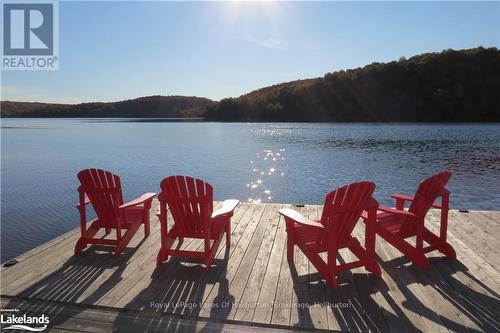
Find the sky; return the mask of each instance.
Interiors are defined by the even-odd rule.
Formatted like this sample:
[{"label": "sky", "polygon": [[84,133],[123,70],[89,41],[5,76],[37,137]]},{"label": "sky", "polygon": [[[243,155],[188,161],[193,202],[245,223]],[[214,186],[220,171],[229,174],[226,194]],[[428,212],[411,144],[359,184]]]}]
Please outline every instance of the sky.
[{"label": "sky", "polygon": [[96,101],[114,101],[152,95],[179,95],[207,97],[216,100],[228,97],[236,97],[256,89],[282,82],[321,76],[328,72],[359,67],[375,62],[387,62],[426,52],[438,52],[444,49],[462,49],[480,46],[500,48],[500,2],[209,2],[83,2],[61,1],[59,5],[59,71],[1,71],[1,100],[73,103]]}]

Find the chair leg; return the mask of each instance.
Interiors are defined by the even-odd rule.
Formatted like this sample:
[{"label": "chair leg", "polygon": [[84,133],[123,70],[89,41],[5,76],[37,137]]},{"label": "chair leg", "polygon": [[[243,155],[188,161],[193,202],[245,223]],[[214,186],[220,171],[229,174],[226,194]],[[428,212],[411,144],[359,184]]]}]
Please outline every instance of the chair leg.
[{"label": "chair leg", "polygon": [[75,246],[74,254],[77,255],[81,253],[86,247],[87,245],[84,239],[82,238],[80,238],[77,242]]},{"label": "chair leg", "polygon": [[[211,254],[210,239],[206,238],[204,241],[204,245],[205,261],[205,269],[208,271],[211,265]],[[220,237],[219,238],[220,240]]]},{"label": "chair leg", "polygon": [[212,261],[210,257],[210,255],[207,255],[205,259],[205,270],[208,271],[210,269],[211,265],[211,261]]},{"label": "chair leg", "polygon": [[293,261],[294,259],[294,248],[293,237],[289,234],[288,233],[287,242],[287,260],[289,261]]},{"label": "chair leg", "polygon": [[381,276],[381,270],[379,264],[375,261],[371,261],[373,262],[368,263],[365,265],[365,269],[370,272],[375,276],[380,278]]},{"label": "chair leg", "polygon": [[398,236],[393,235],[389,232],[382,228],[380,228],[377,233],[380,236],[397,249],[402,253],[411,259],[412,261],[423,269],[430,269],[430,264],[428,260],[422,251],[419,252],[418,250],[404,239],[403,239]]},{"label": "chair leg", "polygon": [[146,220],[144,223],[144,236],[145,238],[149,237],[150,233],[150,224],[149,220]]},{"label": "chair leg", "polygon": [[157,267],[161,265],[164,261],[168,259],[168,250],[166,249],[160,249],[158,255],[157,254],[156,265]]},{"label": "chair leg", "polygon": [[336,274],[328,274],[325,280],[326,280],[326,282],[330,287],[335,288],[337,287],[336,278]]},{"label": "chair leg", "polygon": [[448,243],[447,242],[439,246],[439,248],[438,248],[441,253],[445,255],[450,259],[452,260],[456,260],[456,252],[452,246]]},{"label": "chair leg", "polygon": [[369,254],[369,251],[363,248],[357,240],[354,240],[353,244],[347,248],[359,259],[365,263],[365,269],[373,274],[377,277],[381,277],[381,270],[379,265],[375,259],[373,255]]},{"label": "chair leg", "polygon": [[140,224],[135,224],[128,229],[122,237],[121,236],[117,242],[117,243],[115,251],[115,255],[120,255],[133,237],[140,226]]},{"label": "chair leg", "polygon": [[226,225],[225,229],[226,237],[226,248],[229,248],[230,246],[231,241],[230,239],[231,231],[230,224],[230,220],[229,220]]},{"label": "chair leg", "polygon": [[426,228],[424,231],[423,237],[426,242],[432,246],[435,246],[437,250],[438,250],[449,258],[453,260],[457,259],[456,258],[456,253],[453,247],[445,240],[444,241],[439,237]]},{"label": "chair leg", "polygon": [[120,256],[122,253],[125,247],[125,244],[123,242],[119,242],[116,246],[114,253],[115,256]]},{"label": "chair leg", "polygon": [[[115,256],[120,256],[122,253],[124,249],[128,243],[128,241],[125,237],[118,241],[117,242],[114,253]],[[124,236],[127,235],[128,231],[127,232]]]},{"label": "chair leg", "polygon": [[412,261],[423,269],[426,270],[430,270],[431,267],[429,262],[425,255],[417,253],[412,260]]},{"label": "chair leg", "polygon": [[149,214],[149,210],[146,210],[144,213],[143,217],[144,221],[144,228],[145,238],[147,238],[150,234],[150,223]]}]

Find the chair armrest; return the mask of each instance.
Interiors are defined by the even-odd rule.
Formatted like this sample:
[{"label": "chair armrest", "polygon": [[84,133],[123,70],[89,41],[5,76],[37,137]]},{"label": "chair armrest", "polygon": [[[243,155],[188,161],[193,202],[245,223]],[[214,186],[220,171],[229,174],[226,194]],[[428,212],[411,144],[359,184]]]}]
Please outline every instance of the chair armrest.
[{"label": "chair armrest", "polygon": [[298,212],[294,210],[290,209],[279,209],[279,214],[283,216],[287,219],[292,220],[293,222],[312,227],[321,229],[325,229],[323,225],[321,223],[314,221],[310,220],[306,218]]},{"label": "chair armrest", "polygon": [[156,196],[156,193],[155,193],[149,192],[151,193],[146,193],[137,198],[122,205],[118,208],[122,209],[130,207],[139,205],[151,200]]},{"label": "chair armrest", "polygon": [[[409,201],[413,201],[414,199],[414,197],[409,195],[401,194],[395,193],[397,194],[392,194],[391,197],[397,200]],[[446,189],[445,189],[438,195],[442,197],[450,194],[450,191]],[[432,207],[435,208],[442,208],[442,205],[440,204],[433,203]]]},{"label": "chair armrest", "polygon": [[239,200],[231,199],[224,201],[222,207],[216,211],[212,213],[211,219],[230,214],[231,215],[233,214],[234,210],[239,203]]},{"label": "chair armrest", "polygon": [[[85,195],[84,200],[84,206],[88,205],[89,203],[90,205],[90,200],[87,195]],[[80,208],[80,204],[79,202],[76,204],[77,208]]]},{"label": "chair armrest", "polygon": [[389,213],[401,215],[409,217],[415,217],[415,214],[412,213],[407,211],[401,210],[396,209],[385,206],[380,205],[378,208],[378,210]]},{"label": "chair armrest", "polygon": [[411,201],[415,198],[414,197],[409,195],[397,193],[393,194],[390,196],[395,199],[398,199],[406,201]]}]

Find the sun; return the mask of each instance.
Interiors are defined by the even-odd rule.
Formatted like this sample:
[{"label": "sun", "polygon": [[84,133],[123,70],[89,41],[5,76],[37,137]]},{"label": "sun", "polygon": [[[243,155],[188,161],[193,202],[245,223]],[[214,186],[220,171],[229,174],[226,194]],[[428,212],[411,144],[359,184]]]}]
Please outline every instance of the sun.
[{"label": "sun", "polygon": [[264,15],[273,26],[277,26],[283,19],[287,10],[286,2],[274,1],[247,1],[231,0],[226,2],[223,12],[224,20],[230,24],[235,24],[242,15],[253,15],[260,16]]}]

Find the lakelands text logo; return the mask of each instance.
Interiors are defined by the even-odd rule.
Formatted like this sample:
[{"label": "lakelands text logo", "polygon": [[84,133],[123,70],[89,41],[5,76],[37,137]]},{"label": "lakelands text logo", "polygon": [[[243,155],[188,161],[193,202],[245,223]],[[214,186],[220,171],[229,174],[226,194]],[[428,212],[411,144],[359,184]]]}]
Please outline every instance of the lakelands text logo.
[{"label": "lakelands text logo", "polygon": [[0,316],[0,322],[2,330],[24,330],[34,332],[40,332],[45,330],[49,321],[49,317],[43,314],[38,316],[32,316],[25,314],[19,314],[19,309],[1,309]]},{"label": "lakelands text logo", "polygon": [[7,70],[51,70],[58,69],[58,2],[55,0],[37,0],[25,1],[7,0],[2,3],[3,34],[2,53],[2,69]]}]

